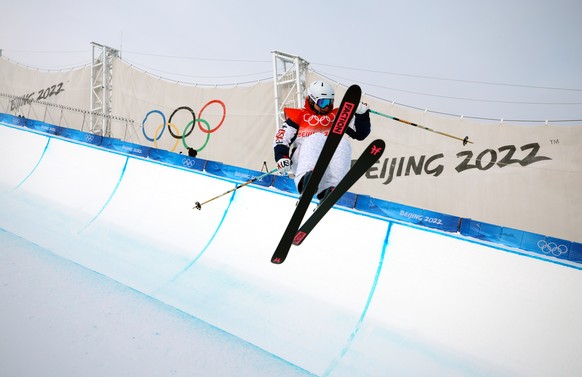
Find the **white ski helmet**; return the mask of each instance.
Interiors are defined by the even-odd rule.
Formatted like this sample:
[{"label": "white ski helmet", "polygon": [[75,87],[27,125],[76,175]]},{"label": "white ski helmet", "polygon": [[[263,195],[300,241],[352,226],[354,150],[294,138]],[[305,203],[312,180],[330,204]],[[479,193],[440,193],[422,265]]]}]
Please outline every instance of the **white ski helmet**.
[{"label": "white ski helmet", "polygon": [[333,102],[335,95],[335,91],[331,85],[323,81],[316,81],[309,85],[307,90],[308,100],[313,104],[317,104],[320,108],[324,108],[328,106],[333,107]]}]

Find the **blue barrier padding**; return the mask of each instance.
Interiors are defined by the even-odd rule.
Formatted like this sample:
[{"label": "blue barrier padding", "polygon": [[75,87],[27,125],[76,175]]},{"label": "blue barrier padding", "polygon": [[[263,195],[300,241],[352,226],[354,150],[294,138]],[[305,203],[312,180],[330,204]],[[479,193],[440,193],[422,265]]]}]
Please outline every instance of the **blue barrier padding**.
[{"label": "blue barrier padding", "polygon": [[101,135],[97,135],[70,128],[64,128],[63,126],[60,136],[70,139],[80,141],[84,143],[87,143],[95,145],[101,145],[103,137]]},{"label": "blue barrier padding", "polygon": [[499,240],[500,243],[510,246],[514,246],[518,247],[522,244],[525,234],[525,232],[515,229],[505,227],[501,227],[501,232]]},{"label": "blue barrier padding", "polygon": [[203,159],[188,156],[183,154],[179,154],[165,150],[161,149],[153,148],[149,148],[148,158],[158,161],[170,164],[176,166],[184,167],[190,169],[199,171],[203,171],[205,167],[207,161]]},{"label": "blue barrier padding", "polygon": [[579,244],[569,241],[557,238],[500,226],[477,221],[470,219],[462,219],[460,230],[461,234],[467,236],[490,242],[520,249],[544,255],[567,260],[580,262],[582,259],[582,248]]},{"label": "blue barrier padding", "polygon": [[573,242],[572,245],[570,252],[570,260],[574,262],[581,263],[582,263],[582,245],[581,243]]},{"label": "blue barrier padding", "polygon": [[460,228],[459,230],[461,234],[469,236],[474,238],[486,240],[494,240],[492,239],[501,240],[501,235],[502,227],[486,223],[475,221],[471,219],[462,219]]},{"label": "blue barrier padding", "polygon": [[2,122],[18,126],[24,126],[26,125],[26,121],[27,119],[21,116],[17,116],[9,114],[0,113],[0,122]]},{"label": "blue barrier padding", "polygon": [[[218,176],[230,178],[236,180],[246,182],[265,173],[263,172],[246,169],[241,168],[213,161],[207,161],[205,169],[208,173]],[[271,186],[274,178],[272,174],[267,176],[252,183],[262,186],[267,187]]]},{"label": "blue barrier padding", "polygon": [[105,148],[122,152],[142,157],[148,157],[149,150],[152,148],[141,145],[132,143],[125,142],[115,138],[103,137],[101,144],[101,146]]},{"label": "blue barrier padding", "polygon": [[286,192],[294,193],[297,194],[298,192],[297,190],[293,179],[287,176],[279,175],[275,175],[274,178],[273,183],[273,187],[277,188],[279,190]]},{"label": "blue barrier padding", "polygon": [[349,208],[355,208],[356,203],[358,195],[354,193],[348,192],[347,192],[338,200],[337,205]]},{"label": "blue barrier padding", "polygon": [[449,215],[395,203],[378,199],[365,195],[358,195],[355,208],[361,211],[372,213],[403,221],[449,232],[457,232],[459,228],[460,218],[456,216]]},{"label": "blue barrier padding", "polygon": [[45,123],[43,122],[34,120],[26,119],[25,123],[25,127],[46,133],[59,136],[62,130],[62,127]]},{"label": "blue barrier padding", "polygon": [[570,250],[572,246],[572,242],[553,237],[549,237],[533,233],[523,232],[525,233],[521,248],[525,250],[531,251],[548,256],[568,260],[570,260]]}]

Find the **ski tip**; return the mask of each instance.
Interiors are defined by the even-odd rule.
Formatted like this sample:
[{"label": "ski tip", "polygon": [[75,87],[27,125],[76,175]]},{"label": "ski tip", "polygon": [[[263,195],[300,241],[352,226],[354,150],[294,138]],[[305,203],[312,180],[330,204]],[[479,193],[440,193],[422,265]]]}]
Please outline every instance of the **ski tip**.
[{"label": "ski tip", "polygon": [[284,262],[285,258],[279,257],[273,257],[271,260],[272,263],[275,264],[282,264]]},{"label": "ski tip", "polygon": [[384,140],[382,139],[375,139],[370,145],[371,152],[372,154],[376,154],[379,150],[380,149],[385,149],[386,144]]},{"label": "ski tip", "polygon": [[307,235],[307,233],[303,231],[298,231],[296,235],[293,240],[293,245],[298,246],[301,244]]}]

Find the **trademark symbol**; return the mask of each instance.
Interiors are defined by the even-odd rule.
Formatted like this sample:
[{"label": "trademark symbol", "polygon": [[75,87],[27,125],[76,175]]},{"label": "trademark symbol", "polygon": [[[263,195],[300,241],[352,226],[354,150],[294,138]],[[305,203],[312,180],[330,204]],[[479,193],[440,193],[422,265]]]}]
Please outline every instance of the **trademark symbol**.
[{"label": "trademark symbol", "polygon": [[558,139],[554,139],[549,141],[551,142],[549,143],[554,144],[559,144],[559,140]]}]

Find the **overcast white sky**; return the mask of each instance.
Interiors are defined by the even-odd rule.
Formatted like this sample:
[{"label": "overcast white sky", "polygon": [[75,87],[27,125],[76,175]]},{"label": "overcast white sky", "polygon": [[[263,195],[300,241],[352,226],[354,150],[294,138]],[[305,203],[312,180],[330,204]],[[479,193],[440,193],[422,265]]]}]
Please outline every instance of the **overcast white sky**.
[{"label": "overcast white sky", "polygon": [[4,6],[0,44],[3,56],[21,64],[40,69],[60,69],[91,63],[91,41],[121,49],[123,60],[155,75],[185,82],[205,84],[228,84],[269,78],[273,76],[271,51],[276,50],[300,56],[309,62],[312,69],[346,85],[358,82],[365,92],[390,101],[433,111],[474,117],[535,120],[582,119],[582,0],[499,0],[477,1],[466,0],[348,1],[305,1],[281,2],[254,0],[238,1],[214,0],[210,1],[168,0],[161,2],[110,0],[91,2],[79,0],[17,1],[0,0]]}]

